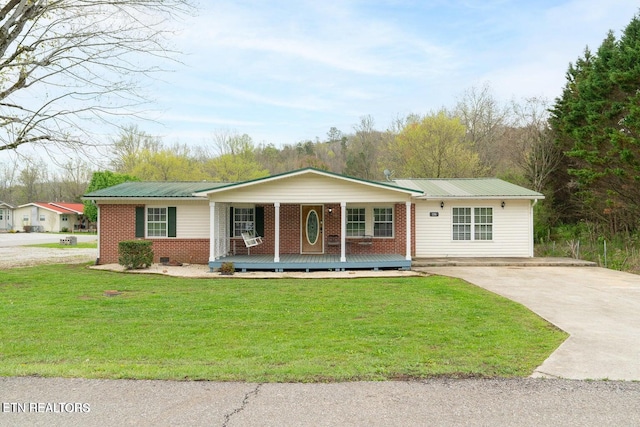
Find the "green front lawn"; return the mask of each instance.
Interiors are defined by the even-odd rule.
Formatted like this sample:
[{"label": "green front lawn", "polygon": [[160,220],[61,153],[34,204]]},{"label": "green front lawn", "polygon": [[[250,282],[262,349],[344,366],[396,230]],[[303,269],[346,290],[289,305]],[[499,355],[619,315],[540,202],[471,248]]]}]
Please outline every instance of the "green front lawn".
[{"label": "green front lawn", "polygon": [[[528,376],[567,336],[518,304],[456,279],[435,276],[427,277],[331,280],[301,279],[190,279],[94,271],[78,265],[52,265],[0,271],[0,376],[32,375],[99,378],[200,379],[223,381],[284,382],[375,380],[440,376],[465,377]],[[104,296],[106,290],[120,290],[120,296]]]}]

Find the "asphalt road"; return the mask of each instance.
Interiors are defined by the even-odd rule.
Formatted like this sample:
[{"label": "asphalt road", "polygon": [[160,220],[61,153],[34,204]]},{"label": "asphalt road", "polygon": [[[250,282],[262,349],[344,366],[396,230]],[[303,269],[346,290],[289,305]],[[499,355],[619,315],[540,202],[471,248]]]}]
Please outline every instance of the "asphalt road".
[{"label": "asphalt road", "polygon": [[[22,378],[0,378],[0,426],[7,426],[338,426],[618,426],[640,426],[640,382],[596,382],[544,379],[496,380],[435,380],[408,382],[366,382],[319,384],[269,384],[66,379]],[[32,404],[46,412],[11,412],[19,403]],[[64,412],[77,408],[77,412]]]}]

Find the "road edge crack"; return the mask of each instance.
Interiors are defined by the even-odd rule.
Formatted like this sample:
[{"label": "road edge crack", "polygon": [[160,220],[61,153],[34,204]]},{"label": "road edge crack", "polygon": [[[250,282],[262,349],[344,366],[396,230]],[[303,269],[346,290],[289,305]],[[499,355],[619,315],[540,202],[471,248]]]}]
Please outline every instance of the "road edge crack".
[{"label": "road edge crack", "polygon": [[254,389],[246,393],[241,403],[240,407],[236,408],[232,412],[225,414],[224,419],[224,423],[223,421],[222,427],[227,427],[232,417],[238,414],[244,410],[247,406],[252,398],[257,396],[263,384],[261,383],[256,385]]}]

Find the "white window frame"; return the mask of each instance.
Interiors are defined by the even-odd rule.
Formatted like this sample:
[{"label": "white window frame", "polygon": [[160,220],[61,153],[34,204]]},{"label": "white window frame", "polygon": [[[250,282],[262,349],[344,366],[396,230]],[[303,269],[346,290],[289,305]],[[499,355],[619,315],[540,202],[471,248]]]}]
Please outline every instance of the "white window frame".
[{"label": "white window frame", "polygon": [[[255,213],[256,211],[255,206],[233,206],[233,237],[242,237],[241,233],[245,231],[255,231]],[[244,216],[245,219],[236,220],[237,216],[240,210],[242,210],[240,214]]]},{"label": "white window frame", "polygon": [[46,220],[46,215],[44,214],[39,214],[39,222],[45,222]]},{"label": "white window frame", "polygon": [[[475,207],[473,217],[474,224],[473,231],[474,240],[479,241],[493,241],[493,207]],[[481,221],[489,217],[490,221]],[[479,213],[480,210],[484,210],[484,213]]]},{"label": "white window frame", "polygon": [[[395,210],[393,206],[376,206],[372,208],[372,234],[374,238],[394,238],[395,234]],[[376,235],[376,224],[390,224],[391,228],[390,229],[391,235]],[[389,212],[384,213],[385,217],[389,214],[391,217],[390,221],[386,218],[384,218],[388,220],[380,221],[376,221],[376,210],[385,210]]]},{"label": "white window frame", "polygon": [[[364,207],[360,207],[355,206],[351,207],[346,207],[346,238],[356,238],[363,237],[367,232],[367,209]],[[363,218],[361,221],[359,217],[357,221],[353,221],[353,212],[349,212],[355,210],[360,211],[356,214],[358,217],[362,216]],[[362,230],[359,225],[356,230],[357,234],[353,233],[353,224],[362,224]],[[352,220],[350,220],[350,215],[351,217]]]},{"label": "white window frame", "polygon": [[[452,241],[485,241],[483,242],[493,241],[493,207],[482,206],[478,207],[461,206],[452,208]],[[461,215],[455,210],[464,210],[469,210]],[[465,221],[455,221],[462,216]],[[484,218],[490,218],[490,221],[480,221]],[[462,231],[455,229],[458,227],[463,227]]]},{"label": "white window frame", "polygon": [[[168,216],[168,207],[164,206],[146,206],[145,213],[145,232],[147,237],[154,238],[166,238],[168,235],[168,225],[169,221]],[[157,230],[153,230],[153,233],[150,233],[150,225],[158,225],[162,226],[164,223],[164,230],[161,228]],[[152,220],[150,220],[150,215],[154,216]],[[149,212],[153,209],[154,213]],[[162,218],[164,214],[164,220]]]},{"label": "white window frame", "polygon": [[68,221],[68,216],[67,214],[63,214],[62,216],[61,214],[61,221],[65,221],[64,222]]}]

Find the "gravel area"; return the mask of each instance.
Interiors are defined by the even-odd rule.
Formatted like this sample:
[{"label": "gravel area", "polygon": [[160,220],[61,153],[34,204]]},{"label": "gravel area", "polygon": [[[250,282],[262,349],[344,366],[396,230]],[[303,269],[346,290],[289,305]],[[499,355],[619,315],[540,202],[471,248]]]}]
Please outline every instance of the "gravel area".
[{"label": "gravel area", "polygon": [[90,262],[95,260],[97,256],[97,249],[84,249],[76,248],[62,249],[20,246],[13,247],[0,247],[0,269],[48,264],[59,264],[57,263],[69,264]]}]

